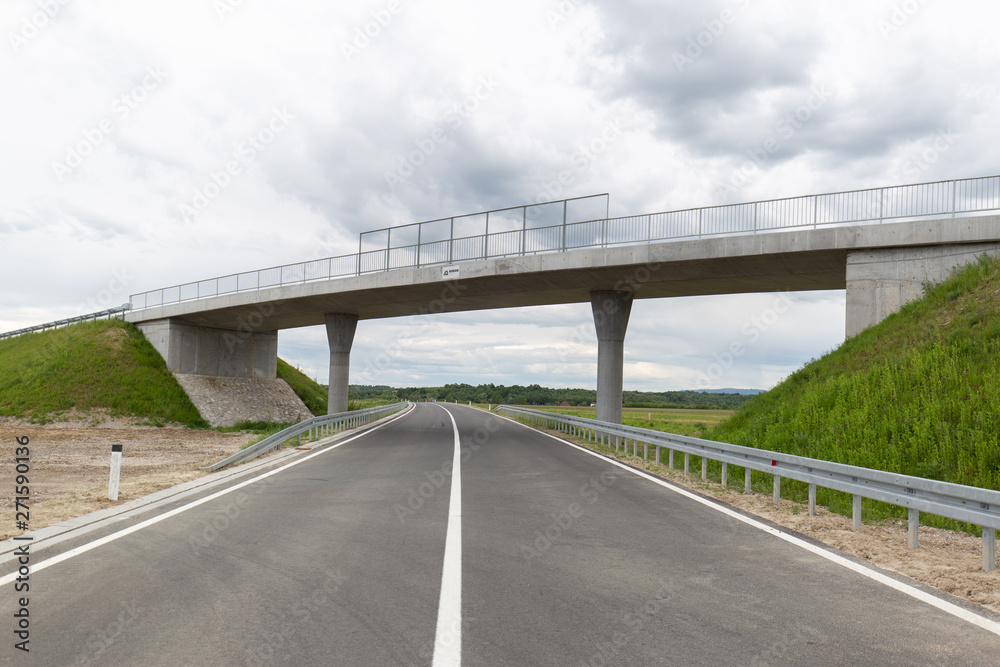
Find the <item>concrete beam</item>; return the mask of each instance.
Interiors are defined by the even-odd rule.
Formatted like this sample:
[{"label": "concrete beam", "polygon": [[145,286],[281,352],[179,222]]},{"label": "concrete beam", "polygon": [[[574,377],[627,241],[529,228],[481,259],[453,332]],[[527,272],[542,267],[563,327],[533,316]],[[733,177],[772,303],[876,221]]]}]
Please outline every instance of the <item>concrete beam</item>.
[{"label": "concrete beam", "polygon": [[899,247],[850,251],[847,256],[846,279],[846,336],[851,337],[901,309],[903,305],[922,296],[925,284],[936,284],[945,280],[956,267],[970,263],[983,254],[1000,254],[1000,243],[986,243],[937,245],[921,247]]},{"label": "concrete beam", "polygon": [[277,331],[260,332],[192,326],[167,319],[137,323],[138,327],[166,361],[167,367],[172,373],[224,377],[273,379],[277,377]]},{"label": "concrete beam", "polygon": [[597,420],[621,424],[622,416],[624,342],[634,294],[624,291],[593,291],[590,296],[598,341]]},{"label": "concrete beam", "polygon": [[353,314],[339,314],[329,313],[324,316],[330,350],[329,381],[328,414],[344,413],[348,410],[350,354],[359,318]]}]

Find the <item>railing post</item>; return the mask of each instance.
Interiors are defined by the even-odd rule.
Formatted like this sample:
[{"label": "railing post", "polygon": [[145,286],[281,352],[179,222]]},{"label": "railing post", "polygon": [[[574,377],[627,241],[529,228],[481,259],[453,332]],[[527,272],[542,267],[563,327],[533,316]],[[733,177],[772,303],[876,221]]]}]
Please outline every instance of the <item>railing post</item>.
[{"label": "railing post", "polygon": [[522,207],[523,215],[522,225],[521,242],[521,251],[520,253],[522,256],[526,254],[526,214],[527,206]]},{"label": "railing post", "polygon": [[707,457],[703,456],[701,458],[701,478],[703,481],[707,481],[707,464],[708,460]]},{"label": "railing post", "polygon": [[674,450],[669,448],[668,453],[668,466],[670,470],[674,469]]},{"label": "railing post", "polygon": [[568,201],[564,199],[564,210],[562,226],[562,250],[565,251],[566,249],[567,227]]},{"label": "railing post", "polygon": [[852,500],[852,529],[855,531],[860,531],[862,524],[862,496],[854,494]]},{"label": "railing post", "polygon": [[983,527],[982,531],[983,549],[983,569],[987,572],[992,572],[996,566],[996,550],[995,546],[996,534],[996,530],[990,527]]},{"label": "railing post", "polygon": [[721,483],[724,488],[728,486],[728,462],[721,462]]},{"label": "railing post", "polygon": [[752,489],[751,485],[752,479],[752,469],[748,467],[745,470],[745,475],[744,494],[750,494]]},{"label": "railing post", "polygon": [[385,270],[388,271],[390,267],[391,240],[391,227],[387,231],[386,259],[385,260]]},{"label": "railing post", "polygon": [[915,549],[919,548],[919,511],[910,507],[908,510],[908,549]]},{"label": "railing post", "polygon": [[685,452],[684,457],[684,475],[687,476],[689,475],[689,471],[690,455],[688,452]]},{"label": "railing post", "polygon": [[775,474],[773,477],[773,503],[780,503],[780,495],[781,477]]},{"label": "railing post", "polygon": [[816,516],[816,485],[811,483],[809,486],[809,493],[808,508],[810,516]]}]

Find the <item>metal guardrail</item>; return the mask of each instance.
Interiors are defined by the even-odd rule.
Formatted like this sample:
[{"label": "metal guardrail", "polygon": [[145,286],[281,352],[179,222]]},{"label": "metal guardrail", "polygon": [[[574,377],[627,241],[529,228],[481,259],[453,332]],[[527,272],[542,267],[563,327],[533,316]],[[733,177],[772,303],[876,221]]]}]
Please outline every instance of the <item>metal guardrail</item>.
[{"label": "metal guardrail", "polygon": [[[866,189],[612,218],[607,217],[607,194],[522,206],[383,229],[361,233],[358,253],[219,277],[136,294],[131,297],[136,310],[234,293],[391,270],[587,248],[731,235],[750,234],[850,224],[868,224],[946,216],[955,217],[1000,210],[1000,176],[985,177]],[[586,215],[597,201],[604,201],[605,214],[599,219]],[[583,211],[570,215],[570,205],[579,205]]]},{"label": "metal guardrail", "polygon": [[410,404],[405,402],[337,414],[314,417],[287,428],[224,459],[209,466],[201,467],[202,470],[213,472],[232,464],[241,463],[261,455],[279,447],[290,439],[295,438],[298,444],[324,438],[339,431],[358,427],[383,418],[400,411]]},{"label": "metal guardrail", "polygon": [[83,321],[95,320],[106,317],[110,318],[116,315],[129,311],[132,307],[131,302],[116,308],[106,310],[62,320],[47,323],[0,334],[0,339],[8,338],[32,332],[42,331],[51,328],[55,328]]},{"label": "metal guardrail", "polygon": [[627,452],[629,440],[633,443],[633,454],[638,455],[639,443],[643,443],[643,457],[649,459],[649,446],[655,447],[655,461],[660,462],[661,449],[667,449],[669,466],[673,469],[673,452],[678,451],[685,453],[684,471],[689,474],[689,458],[692,454],[702,458],[702,479],[707,479],[707,459],[722,462],[722,484],[727,484],[729,463],[745,469],[745,492],[750,493],[751,470],[774,475],[774,502],[780,500],[780,479],[785,478],[809,483],[809,515],[815,515],[816,487],[822,487],[851,494],[853,498],[853,524],[855,531],[861,528],[861,498],[868,498],[908,508],[909,546],[917,549],[920,511],[980,526],[983,530],[983,568],[988,572],[996,568],[995,531],[1000,528],[1000,491],[938,481],[742,446],[536,410],[499,405],[497,412],[533,425],[551,428],[604,444],[605,439],[619,450],[623,442]]}]

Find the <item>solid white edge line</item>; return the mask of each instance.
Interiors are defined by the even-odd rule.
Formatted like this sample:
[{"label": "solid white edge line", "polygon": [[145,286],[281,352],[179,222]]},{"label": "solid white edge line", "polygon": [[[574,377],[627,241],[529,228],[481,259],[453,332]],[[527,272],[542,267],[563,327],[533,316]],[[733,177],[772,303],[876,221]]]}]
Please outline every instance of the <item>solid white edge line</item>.
[{"label": "solid white edge line", "polygon": [[1000,636],[1000,623],[987,618],[917,588],[876,571],[868,567],[758,521],[655,476],[627,465],[586,448],[548,433],[543,432],[503,415],[496,415],[502,418],[546,436],[554,440],[606,461],[646,479],[665,487],[679,494],[802,548],[864,576],[928,604],[996,635]]},{"label": "solid white edge line", "polygon": [[[281,472],[371,433],[405,416],[414,408],[411,407],[376,427],[330,446],[304,456],[280,467],[177,508],[91,542],[80,546],[38,563],[29,565],[32,574],[145,528],[256,482]],[[4,586],[14,581],[19,575],[18,570],[0,578],[0,586]],[[31,545],[30,541],[24,544]]]},{"label": "solid white edge line", "polygon": [[439,603],[432,666],[437,667],[458,667],[461,663],[462,631],[462,547],[461,458],[461,448],[459,431],[454,417],[448,409],[441,406],[448,414],[453,426],[454,436],[454,448],[449,507]]}]

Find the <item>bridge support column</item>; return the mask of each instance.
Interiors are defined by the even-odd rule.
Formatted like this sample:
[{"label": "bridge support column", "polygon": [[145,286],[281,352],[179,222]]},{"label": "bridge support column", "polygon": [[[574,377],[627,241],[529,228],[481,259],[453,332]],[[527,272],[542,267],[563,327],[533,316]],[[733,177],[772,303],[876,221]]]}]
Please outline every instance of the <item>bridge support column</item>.
[{"label": "bridge support column", "polygon": [[622,419],[623,367],[624,361],[624,343],[633,297],[632,292],[620,291],[595,291],[590,294],[598,341],[597,419],[620,424]]},{"label": "bridge support column", "polygon": [[347,412],[348,407],[350,354],[358,321],[358,316],[350,314],[325,314],[325,321],[330,350],[329,379],[328,414]]},{"label": "bridge support column", "polygon": [[935,284],[944,281],[956,267],[972,262],[982,254],[1000,254],[1000,243],[981,243],[902,247],[849,251],[847,255],[846,278],[846,335],[850,338],[901,309],[903,305],[922,296],[925,283]]}]

